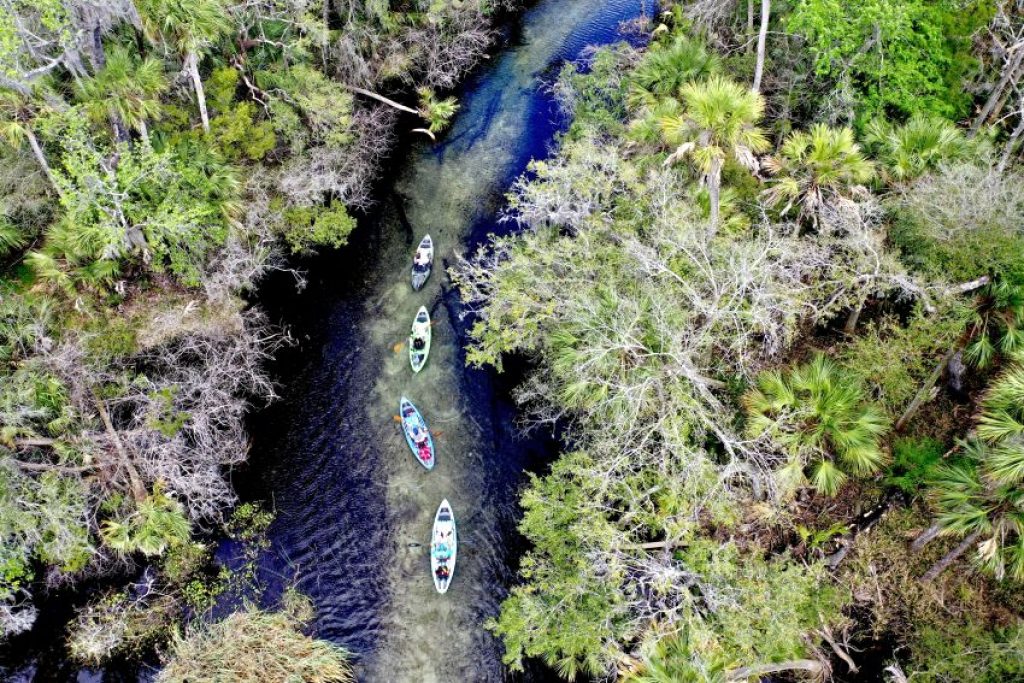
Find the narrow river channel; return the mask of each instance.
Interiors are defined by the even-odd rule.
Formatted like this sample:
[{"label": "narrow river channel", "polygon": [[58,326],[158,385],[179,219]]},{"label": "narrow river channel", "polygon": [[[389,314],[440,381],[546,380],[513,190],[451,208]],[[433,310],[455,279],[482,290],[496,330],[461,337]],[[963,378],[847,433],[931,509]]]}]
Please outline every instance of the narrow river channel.
[{"label": "narrow river channel", "polygon": [[[509,678],[500,661],[500,646],[484,628],[514,577],[520,541],[516,533],[517,495],[526,470],[539,467],[552,450],[548,444],[516,437],[506,379],[465,368],[463,349],[466,331],[443,267],[454,255],[501,229],[496,218],[509,185],[531,159],[545,156],[561,124],[547,88],[565,60],[578,58],[586,46],[618,40],[620,24],[640,14],[641,0],[541,0],[521,17],[508,46],[479,71],[460,92],[461,109],[452,129],[439,144],[417,143],[396,170],[376,218],[361,226],[342,255],[312,261],[309,288],[298,297],[279,281],[264,294],[270,313],[291,323],[301,344],[288,355],[282,402],[253,419],[255,490],[272,502],[278,516],[270,531],[272,546],[262,562],[262,574],[272,589],[291,583],[312,597],[318,610],[317,634],[346,646],[356,655],[361,681],[402,682],[502,681]],[[433,514],[443,497],[451,501],[460,527],[460,553],[453,584],[447,595],[437,595],[431,582],[427,549]],[[394,420],[403,393],[417,403],[436,435],[438,462],[433,472],[424,471],[410,453]],[[413,376],[403,342],[418,306],[426,304],[434,320],[432,352],[425,370]],[[413,293],[408,281],[413,246],[423,233],[432,234],[436,247],[436,268],[425,289]]]}]

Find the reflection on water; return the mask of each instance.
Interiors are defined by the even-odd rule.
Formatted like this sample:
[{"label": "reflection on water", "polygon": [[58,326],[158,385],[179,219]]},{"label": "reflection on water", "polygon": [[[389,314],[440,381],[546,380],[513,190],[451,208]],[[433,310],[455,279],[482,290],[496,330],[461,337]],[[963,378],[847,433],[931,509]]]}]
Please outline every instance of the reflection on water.
[{"label": "reflection on water", "polygon": [[[483,629],[514,575],[516,494],[525,469],[542,459],[546,445],[514,437],[512,410],[491,373],[465,370],[461,346],[466,334],[441,266],[421,292],[412,292],[408,281],[412,247],[424,232],[434,236],[437,265],[492,230],[503,192],[531,157],[543,156],[557,128],[555,113],[543,86],[564,59],[577,57],[587,44],[613,41],[618,24],[640,12],[641,0],[546,0],[525,14],[518,43],[499,54],[464,90],[460,115],[442,145],[417,147],[395,179],[393,200],[386,203],[376,225],[359,230],[344,265],[319,262],[311,272],[312,289],[279,313],[311,331],[281,405],[255,420],[254,458],[279,517],[271,529],[273,545],[262,571],[273,586],[293,582],[318,605],[317,633],[355,651],[362,680],[412,682],[501,681],[500,645]],[[433,590],[427,550],[433,514],[442,498],[449,498],[460,525],[459,560],[452,587],[443,597]],[[403,393],[419,407],[434,431],[438,453],[436,469],[427,473],[412,457],[395,421]],[[434,321],[431,356],[423,372],[413,376],[403,344],[418,306],[426,304]]]}]

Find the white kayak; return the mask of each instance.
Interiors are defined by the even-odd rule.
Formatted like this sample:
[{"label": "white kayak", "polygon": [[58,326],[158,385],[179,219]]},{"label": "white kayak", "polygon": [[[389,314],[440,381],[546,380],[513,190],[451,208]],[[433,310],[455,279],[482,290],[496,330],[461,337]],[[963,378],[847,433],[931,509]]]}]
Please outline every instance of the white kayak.
[{"label": "white kayak", "polygon": [[454,573],[457,555],[457,535],[455,519],[449,503],[446,498],[441,503],[435,516],[430,549],[431,565],[432,574],[436,590],[442,594],[446,593],[450,584]]},{"label": "white kayak", "polygon": [[430,276],[433,262],[434,254],[433,242],[429,234],[423,237],[414,255],[412,271],[412,286],[415,291],[421,289]]},{"label": "white kayak", "polygon": [[430,350],[431,338],[431,323],[428,310],[425,306],[419,309],[413,323],[408,343],[410,361],[413,372],[418,373],[425,365]]}]

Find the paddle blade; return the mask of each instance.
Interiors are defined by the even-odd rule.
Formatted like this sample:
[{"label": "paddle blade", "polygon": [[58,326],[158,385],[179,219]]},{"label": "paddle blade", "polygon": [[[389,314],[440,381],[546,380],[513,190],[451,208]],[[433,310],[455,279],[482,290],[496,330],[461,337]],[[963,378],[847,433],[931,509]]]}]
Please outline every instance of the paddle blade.
[{"label": "paddle blade", "polygon": [[403,349],[405,345],[404,342],[397,342],[393,347],[393,352],[396,354],[400,353]]},{"label": "paddle blade", "polygon": [[397,423],[401,423],[402,422],[402,418],[398,415],[393,415],[392,417],[393,421]]}]

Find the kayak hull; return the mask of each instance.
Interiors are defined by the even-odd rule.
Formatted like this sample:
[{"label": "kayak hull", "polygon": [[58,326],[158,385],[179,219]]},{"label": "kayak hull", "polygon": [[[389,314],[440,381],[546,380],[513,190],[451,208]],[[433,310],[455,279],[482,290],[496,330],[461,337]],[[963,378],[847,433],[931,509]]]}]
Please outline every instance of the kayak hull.
[{"label": "kayak hull", "polygon": [[[417,291],[422,288],[430,276],[432,269],[434,254],[434,248],[432,240],[429,234],[424,236],[417,248],[412,269],[411,278],[411,282],[413,289]],[[425,267],[417,267],[417,257],[425,257],[426,263]]]},{"label": "kayak hull", "polygon": [[[429,355],[431,340],[431,321],[426,307],[421,307],[414,320],[408,342],[410,364],[414,373],[418,373],[424,366]],[[424,348],[418,350],[414,347],[417,339],[422,339]]]},{"label": "kayak hull", "polygon": [[[407,398],[402,397],[400,404],[401,427],[407,443],[416,460],[428,471],[434,468],[436,461],[435,450],[431,435],[425,419],[415,406]],[[425,435],[424,447],[419,446],[415,438],[419,434]]]},{"label": "kayak hull", "polygon": [[431,571],[435,587],[438,593],[442,594],[446,593],[453,579],[457,557],[458,545],[456,524],[453,512],[449,503],[446,498],[440,505],[435,515],[430,549]]}]

